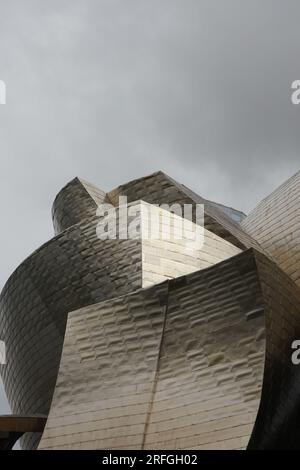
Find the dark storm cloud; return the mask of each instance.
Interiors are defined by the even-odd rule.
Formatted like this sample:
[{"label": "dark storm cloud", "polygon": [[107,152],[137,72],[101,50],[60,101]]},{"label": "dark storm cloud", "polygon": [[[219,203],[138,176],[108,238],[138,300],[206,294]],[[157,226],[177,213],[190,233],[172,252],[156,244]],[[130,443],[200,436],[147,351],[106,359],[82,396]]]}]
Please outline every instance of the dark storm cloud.
[{"label": "dark storm cloud", "polygon": [[40,244],[51,236],[50,209],[53,198],[62,185],[77,174],[108,190],[124,181],[161,169],[203,195],[247,211],[283,180],[299,169],[300,108],[292,105],[290,100],[292,80],[300,79],[300,31],[298,23],[300,8],[299,1],[253,0],[100,0],[54,0],[48,1],[0,0],[0,78],[7,84],[7,104],[0,107],[1,214],[1,285],[20,261]]}]

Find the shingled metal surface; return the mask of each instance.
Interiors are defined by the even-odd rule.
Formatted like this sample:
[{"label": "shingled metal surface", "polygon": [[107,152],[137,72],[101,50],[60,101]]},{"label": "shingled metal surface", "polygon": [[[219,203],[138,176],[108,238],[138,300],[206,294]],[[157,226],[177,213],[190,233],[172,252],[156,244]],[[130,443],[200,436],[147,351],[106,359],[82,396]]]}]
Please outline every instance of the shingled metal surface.
[{"label": "shingled metal surface", "polygon": [[[140,212],[142,237],[142,274],[143,278],[142,287],[147,287],[154,284],[208,267],[235,255],[242,251],[234,245],[204,228],[199,226],[188,220],[185,220],[183,225],[183,218],[166,210],[154,206],[143,201],[137,203],[131,203],[131,208],[139,208]],[[154,225],[153,220],[161,221],[158,224],[156,237],[154,239],[149,232],[149,226]]]},{"label": "shingled metal surface", "polygon": [[300,289],[284,272],[267,258],[256,253],[256,261],[261,281],[261,286],[264,299],[266,328],[266,357],[262,395],[256,423],[250,443],[249,448],[256,449],[300,449],[300,402],[299,398],[300,384],[300,372],[299,365],[293,364],[291,357],[293,351],[291,347],[294,340],[300,340]]},{"label": "shingled metal surface", "polygon": [[256,239],[264,249],[289,276],[300,286],[300,251],[299,247],[300,241],[300,170],[271,194],[258,204],[258,206],[242,221],[241,226],[252,236]]},{"label": "shingled metal surface", "polygon": [[[48,423],[51,428],[52,416],[55,429],[49,429],[43,437],[40,448],[44,448],[49,443],[48,436],[52,445],[58,448],[69,447],[73,442],[78,449],[91,446],[97,448],[99,441],[107,448],[112,447],[141,448],[143,439],[143,432],[147,418],[149,404],[153,389],[164,319],[167,289],[167,283],[157,287],[141,290],[131,297],[122,297],[102,303],[99,310],[99,304],[76,312],[72,315],[67,327],[64,351]],[[66,440],[61,440],[61,435],[65,435]]]},{"label": "shingled metal surface", "polygon": [[[7,364],[0,367],[9,402],[14,413],[34,415],[50,413],[40,448],[178,448],[237,449],[246,447],[250,437],[250,448],[300,448],[300,406],[298,398],[300,386],[298,368],[291,363],[291,343],[300,337],[300,293],[293,280],[299,284],[299,173],[259,205],[257,209],[238,225],[231,217],[244,217],[241,213],[206,200],[161,172],[125,184],[107,194],[77,177],[62,189],[53,203],[53,222],[57,235],[23,262],[8,280],[0,296],[0,338],[6,342]],[[96,233],[98,203],[106,202],[118,206],[119,195],[127,195],[129,203],[143,199],[151,204],[205,204],[206,251],[199,258],[201,267],[231,257],[208,268],[176,278],[184,270],[194,270],[197,262],[183,244],[181,250],[171,244],[148,244],[138,239],[99,240]],[[27,434],[22,443],[24,448],[36,448],[41,435]],[[174,278],[157,285],[158,276]],[[142,290],[143,282],[156,285]],[[256,248],[236,254],[248,247]],[[274,264],[274,259],[287,274]]]},{"label": "shingled metal surface", "polygon": [[[1,373],[8,398],[13,413],[30,414],[48,414],[57,374],[68,312],[79,307],[135,290],[142,286],[142,256],[140,240],[107,240],[103,242],[97,238],[95,222],[90,222],[73,226],[44,245],[20,265],[7,282],[0,296],[0,336],[6,345],[7,364],[0,366]],[[34,446],[38,436],[32,436],[33,442],[23,443],[28,447]]]},{"label": "shingled metal surface", "polygon": [[248,251],[205,270],[194,273],[170,282],[169,287],[168,307],[158,370],[156,387],[151,406],[145,440],[145,449],[238,449],[246,447],[255,420],[260,398],[265,349],[263,303],[256,267],[254,253]]},{"label": "shingled metal surface", "polygon": [[98,449],[128,448],[165,449],[210,448],[237,449],[247,445],[256,416],[260,398],[265,348],[263,299],[253,251],[247,251],[212,267],[135,293],[78,310],[69,315],[60,369],[50,413],[40,446],[41,449]]},{"label": "shingled metal surface", "polygon": [[160,171],[148,176],[131,181],[107,193],[108,200],[115,205],[117,205],[119,196],[123,195],[127,196],[129,202],[140,199],[144,200],[152,204],[159,204],[164,203],[171,204],[175,203],[186,204],[204,204],[205,214],[205,228],[238,247],[244,249],[252,247],[261,251],[259,244],[236,222],[227,214],[215,204],[208,201]]},{"label": "shingled metal surface", "polygon": [[54,201],[52,208],[52,217],[54,229],[56,235],[87,218],[93,219],[96,215],[96,210],[98,205],[103,202],[106,196],[105,192],[87,182],[78,178],[74,178],[59,192]]},{"label": "shingled metal surface", "polygon": [[[58,370],[67,316],[69,311],[130,292],[142,287],[145,280],[143,269],[148,272],[146,277],[148,283],[155,283],[150,263],[143,265],[144,261],[152,260],[155,253],[163,249],[163,243],[158,247],[142,248],[142,241],[138,239],[99,240],[96,234],[96,229],[99,219],[96,215],[96,205],[83,187],[80,181],[75,180],[64,188],[55,202],[55,209],[57,227],[68,225],[82,217],[82,221],[66,229],[35,252],[21,264],[8,280],[0,296],[0,337],[6,344],[8,361],[6,365],[0,367],[6,392],[13,412],[25,414],[48,414]],[[227,242],[206,236],[204,257],[212,263],[236,253],[238,249]],[[182,253],[178,253],[178,263],[173,262],[172,271],[166,269],[171,262],[167,259],[168,266],[159,266],[159,257],[155,257],[156,269],[166,273],[166,277],[174,277],[183,267],[190,272],[197,268],[182,264],[182,259],[189,260],[182,246]],[[35,435],[31,436],[27,435],[23,440],[24,447],[33,448],[40,436]],[[59,218],[64,212],[60,210],[60,196],[67,205],[69,218]],[[170,258],[174,252],[164,248],[165,256]],[[224,244],[224,251],[220,249]],[[90,204],[88,210],[86,204]]]}]

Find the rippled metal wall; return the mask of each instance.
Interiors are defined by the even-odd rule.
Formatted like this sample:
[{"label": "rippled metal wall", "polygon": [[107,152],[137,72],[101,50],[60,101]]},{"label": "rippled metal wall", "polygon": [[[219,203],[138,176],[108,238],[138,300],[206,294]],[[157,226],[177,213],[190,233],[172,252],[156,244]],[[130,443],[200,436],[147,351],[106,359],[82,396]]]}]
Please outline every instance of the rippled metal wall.
[{"label": "rippled metal wall", "polygon": [[[0,296],[0,336],[7,345],[7,365],[0,367],[6,390],[13,412],[17,414],[47,414],[55,391],[50,414],[40,448],[245,448],[250,438],[250,448],[300,448],[298,391],[300,386],[298,368],[291,363],[291,342],[300,338],[300,291],[294,282],[299,280],[299,173],[268,198],[239,225],[218,205],[204,199],[160,171],[150,176],[133,181],[106,194],[91,184],[75,178],[58,194],[53,206],[53,220],[56,236],[26,259],[9,278]],[[205,205],[205,228],[235,246],[228,253],[231,258],[209,268],[143,289],[143,266],[149,268],[141,240],[108,240],[104,243],[96,237],[97,204],[107,202],[117,205],[119,195],[127,195],[130,202],[142,199],[150,203],[199,203]],[[23,442],[24,448],[36,448],[40,437],[28,435]],[[151,260],[161,270],[158,248]],[[256,248],[236,254],[249,247]],[[62,360],[61,353],[66,332]],[[283,273],[274,261],[289,275]]]},{"label": "rippled metal wall", "polygon": [[264,304],[254,252],[247,251],[212,267],[126,296],[101,303],[71,313],[69,317],[60,369],[50,414],[40,448],[85,449],[110,448],[184,449],[199,448],[243,448],[247,445],[255,420],[260,398],[265,352]]},{"label": "rippled metal wall", "polygon": [[[5,388],[12,411],[17,414],[48,414],[57,375],[68,312],[73,309],[135,290],[142,286],[142,257],[140,240],[107,240],[104,245],[96,236],[96,220],[86,220],[69,228],[44,245],[20,265],[7,282],[0,296],[0,338],[6,342],[7,364],[0,367]],[[35,447],[37,438],[32,435],[32,441],[24,442],[24,447]]]},{"label": "rippled metal wall", "polygon": [[300,367],[292,362],[292,350],[291,346],[294,340],[300,340],[300,288],[278,267],[268,259],[257,254],[256,261],[260,276],[265,308],[266,330],[266,352],[264,378],[260,406],[255,426],[249,447],[256,449],[300,449],[300,402],[299,398],[300,384]]},{"label": "rippled metal wall", "polygon": [[263,248],[290,277],[300,286],[300,180],[300,170],[271,194],[260,202],[256,208],[242,221],[241,226],[253,237],[258,241]]},{"label": "rippled metal wall", "polygon": [[91,219],[95,218],[97,205],[103,202],[106,196],[105,192],[78,178],[75,178],[64,187],[58,194],[52,206],[52,217],[55,234],[58,234],[75,224],[79,223],[84,219]]},{"label": "rippled metal wall", "polygon": [[142,199],[152,204],[157,204],[166,203],[170,204],[174,203],[187,204],[204,204],[205,214],[204,222],[207,229],[238,247],[244,249],[252,247],[258,250],[262,250],[256,240],[249,235],[241,226],[215,204],[203,198],[185,186],[177,182],[164,173],[160,171],[148,176],[131,181],[107,193],[107,197],[114,205],[118,204],[119,195],[124,195],[128,197],[129,202]]}]

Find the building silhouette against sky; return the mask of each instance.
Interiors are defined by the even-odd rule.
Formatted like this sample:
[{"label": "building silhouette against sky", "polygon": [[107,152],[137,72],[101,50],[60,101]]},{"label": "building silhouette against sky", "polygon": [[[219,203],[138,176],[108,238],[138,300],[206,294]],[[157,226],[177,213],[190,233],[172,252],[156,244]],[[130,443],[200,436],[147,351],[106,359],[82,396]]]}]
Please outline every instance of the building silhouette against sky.
[{"label": "building silhouette against sky", "polygon": [[[76,177],[55,198],[52,213],[55,236],[26,259],[9,278],[0,296],[0,337],[6,344],[7,364],[1,366],[1,373],[13,416],[0,418],[1,446],[9,449],[22,434],[21,445],[25,449],[187,449],[300,448],[300,368],[291,361],[293,341],[300,339],[300,171],[265,199],[248,215],[203,198],[163,173],[157,173],[132,181],[107,193]],[[163,212],[156,204],[204,204],[203,245],[191,247],[189,238],[165,240],[162,234],[155,240],[140,237],[102,240],[97,236],[97,206],[110,203],[118,211],[119,196],[126,196],[129,204],[139,208],[139,227],[147,225],[142,213],[151,205],[154,211]],[[178,215],[170,214],[172,225],[178,222]],[[190,227],[195,227],[197,220],[193,219]]]}]

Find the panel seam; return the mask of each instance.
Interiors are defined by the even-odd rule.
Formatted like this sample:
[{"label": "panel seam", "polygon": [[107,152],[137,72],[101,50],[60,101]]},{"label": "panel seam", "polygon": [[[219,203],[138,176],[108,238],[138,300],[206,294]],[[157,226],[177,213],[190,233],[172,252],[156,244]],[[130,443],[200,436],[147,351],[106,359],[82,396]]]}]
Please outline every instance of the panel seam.
[{"label": "panel seam", "polygon": [[145,447],[146,438],[149,426],[154,402],[154,398],[156,394],[158,379],[159,374],[160,370],[160,364],[162,353],[162,347],[164,339],[169,302],[169,280],[167,280],[167,290],[166,303],[164,309],[164,315],[161,335],[156,363],[155,372],[152,389],[150,394],[150,398],[145,423],[141,448],[143,451]]}]

